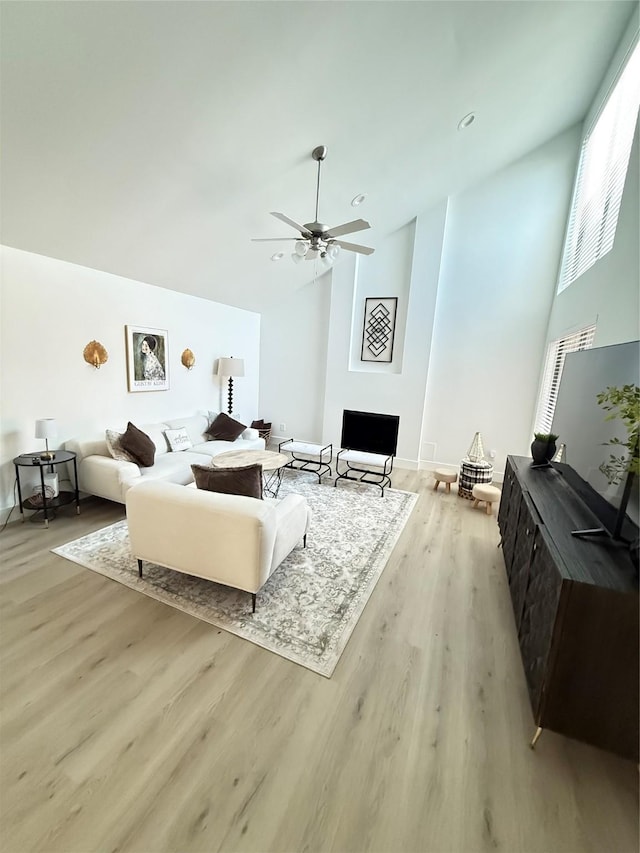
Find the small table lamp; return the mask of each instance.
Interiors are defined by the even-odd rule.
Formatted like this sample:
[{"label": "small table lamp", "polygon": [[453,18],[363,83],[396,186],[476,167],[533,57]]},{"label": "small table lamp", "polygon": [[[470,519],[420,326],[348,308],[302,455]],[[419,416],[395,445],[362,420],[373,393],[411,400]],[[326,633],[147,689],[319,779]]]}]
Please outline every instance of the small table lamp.
[{"label": "small table lamp", "polygon": [[49,438],[55,438],[57,435],[57,427],[55,419],[51,418],[42,419],[36,420],[35,433],[36,438],[45,439],[46,451],[40,454],[40,458],[43,460],[51,460],[54,458],[55,454],[49,451],[48,444]]},{"label": "small table lamp", "polygon": [[218,375],[224,377],[228,377],[228,414],[232,415],[233,381],[233,377],[244,377],[244,360],[240,358],[227,357],[218,359]]}]

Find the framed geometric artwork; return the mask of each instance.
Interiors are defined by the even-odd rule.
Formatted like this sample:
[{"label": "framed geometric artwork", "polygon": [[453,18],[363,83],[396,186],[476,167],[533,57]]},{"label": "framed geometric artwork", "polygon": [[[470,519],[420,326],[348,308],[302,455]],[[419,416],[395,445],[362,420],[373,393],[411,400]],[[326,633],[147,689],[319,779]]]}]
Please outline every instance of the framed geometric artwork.
[{"label": "framed geometric artwork", "polygon": [[397,297],[388,297],[386,298],[366,298],[364,316],[361,360],[369,362],[392,362],[397,303]]},{"label": "framed geometric artwork", "polygon": [[168,362],[168,335],[166,330],[128,325],[125,325],[128,390],[130,392],[160,391],[169,389]]}]

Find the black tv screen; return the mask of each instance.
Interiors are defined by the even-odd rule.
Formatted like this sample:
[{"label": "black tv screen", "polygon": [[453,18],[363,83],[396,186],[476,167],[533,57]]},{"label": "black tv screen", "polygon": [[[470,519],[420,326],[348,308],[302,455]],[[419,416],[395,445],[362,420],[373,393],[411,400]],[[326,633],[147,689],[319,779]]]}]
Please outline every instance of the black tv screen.
[{"label": "black tv screen", "polygon": [[390,456],[395,456],[397,447],[399,416],[356,411],[350,410],[344,410],[342,427],[341,448]]},{"label": "black tv screen", "polygon": [[604,527],[616,536],[620,531],[619,525],[626,522],[624,516],[636,526],[640,523],[640,498],[636,482],[629,492],[624,491],[628,477],[622,476],[615,482],[610,482],[602,468],[612,454],[619,456],[628,455],[627,448],[610,444],[611,439],[627,441],[627,431],[620,418],[607,419],[608,411],[597,404],[597,395],[608,387],[621,387],[625,385],[640,385],[640,341],[631,341],[567,354],[559,387],[552,430],[559,435],[558,443],[565,443],[564,463],[572,469],[616,511],[611,513],[605,512],[600,516]]}]

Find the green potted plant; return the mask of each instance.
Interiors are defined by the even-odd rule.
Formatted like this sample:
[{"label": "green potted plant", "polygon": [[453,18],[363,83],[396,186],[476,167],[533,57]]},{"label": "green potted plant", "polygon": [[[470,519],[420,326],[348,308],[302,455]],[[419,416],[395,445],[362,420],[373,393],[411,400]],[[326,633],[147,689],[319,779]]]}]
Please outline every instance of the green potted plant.
[{"label": "green potted plant", "polygon": [[546,433],[536,432],[534,435],[534,440],[531,445],[531,451],[534,466],[544,466],[548,465],[555,454],[556,450],[556,442],[558,435],[551,433]]},{"label": "green potted plant", "polygon": [[602,392],[596,395],[597,402],[608,413],[604,420],[614,420],[619,418],[626,428],[627,434],[626,440],[615,437],[604,443],[615,446],[621,452],[615,453],[610,453],[609,459],[600,465],[599,469],[604,475],[610,485],[618,485],[627,473],[640,474],[639,440],[640,430],[640,387],[634,384],[630,384],[619,387],[608,387]]},{"label": "green potted plant", "polygon": [[[621,455],[611,453],[608,461],[602,463],[599,467],[610,485],[617,485],[627,476],[620,505],[625,509],[633,486],[634,478],[640,474],[640,389],[635,383],[620,387],[610,386],[596,396],[598,404],[608,413],[604,420],[620,419],[626,427],[627,435],[626,441],[615,437],[604,444],[615,446],[621,450]],[[629,545],[630,554],[637,575],[640,569],[640,538],[636,537]],[[622,518],[620,515],[616,532],[617,536],[621,533]]]}]

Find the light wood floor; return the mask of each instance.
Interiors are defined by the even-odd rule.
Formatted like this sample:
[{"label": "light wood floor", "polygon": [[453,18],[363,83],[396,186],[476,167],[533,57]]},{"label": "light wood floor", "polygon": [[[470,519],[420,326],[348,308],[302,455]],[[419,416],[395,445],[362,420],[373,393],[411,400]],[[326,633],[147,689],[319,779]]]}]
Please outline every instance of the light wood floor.
[{"label": "light wood floor", "polygon": [[3,561],[1,576],[2,700],[0,848],[2,853],[120,851],[146,853],[203,851],[380,851],[386,853],[517,851],[624,853],[638,850],[638,770],[634,763],[545,731],[534,753],[527,746],[533,727],[495,521],[454,494],[434,493],[426,472],[395,472],[394,486],[420,492],[420,500],[330,680],[51,554],[49,549],[123,517],[121,506],[88,500],[77,518],[70,507],[45,530],[33,524],[10,524],[0,537]]}]

